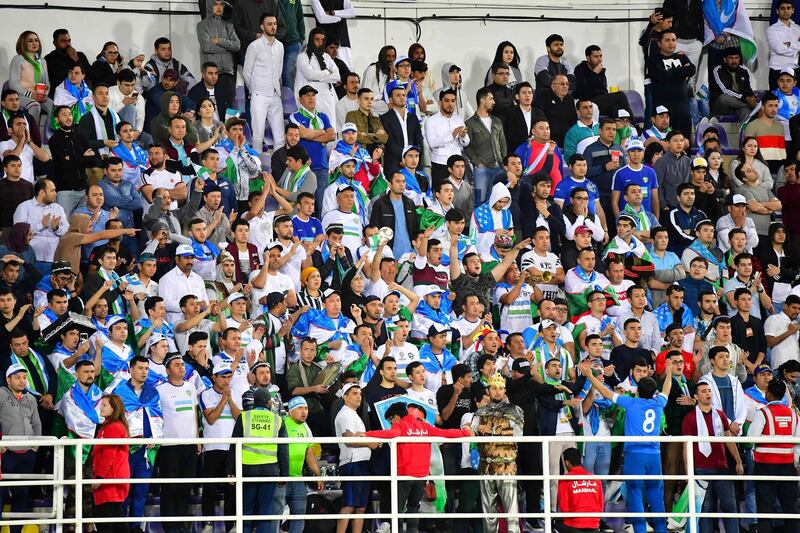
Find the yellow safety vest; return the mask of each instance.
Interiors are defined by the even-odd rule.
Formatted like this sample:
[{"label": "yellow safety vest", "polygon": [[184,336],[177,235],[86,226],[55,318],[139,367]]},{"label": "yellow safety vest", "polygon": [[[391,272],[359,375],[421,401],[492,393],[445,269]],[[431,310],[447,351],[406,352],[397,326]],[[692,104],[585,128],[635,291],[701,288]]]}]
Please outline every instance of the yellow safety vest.
[{"label": "yellow safety vest", "polygon": [[[271,411],[264,409],[255,409],[242,412],[243,437],[277,438],[283,421]],[[242,465],[257,465],[278,463],[278,445],[274,443],[267,443],[245,442],[242,446]]]}]

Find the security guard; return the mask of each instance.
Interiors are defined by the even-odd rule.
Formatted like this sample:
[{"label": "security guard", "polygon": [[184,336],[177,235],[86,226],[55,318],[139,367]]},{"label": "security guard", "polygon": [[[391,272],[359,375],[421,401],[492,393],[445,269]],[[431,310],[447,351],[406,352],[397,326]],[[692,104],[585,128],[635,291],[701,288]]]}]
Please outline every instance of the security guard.
[{"label": "security guard", "polygon": [[[755,481],[756,503],[758,513],[772,513],[776,497],[784,514],[796,514],[797,483],[793,480],[781,481],[780,477],[796,475],[795,469],[797,464],[800,446],[792,443],[769,443],[756,443],[753,453],[755,475],[772,477],[764,481]],[[800,436],[800,422],[796,413],[783,401],[786,394],[786,385],[782,380],[773,379],[768,384],[765,396],[768,403],[756,412],[748,431],[748,436],[759,437],[780,437],[787,438]],[[771,533],[772,529],[771,519],[758,519],[758,533]],[[797,531],[797,520],[785,520],[785,531]]]},{"label": "security guard", "polygon": [[[254,409],[247,411],[242,411],[234,426],[232,437],[238,437],[262,439],[266,438],[287,437],[286,429],[281,418],[270,410],[270,398],[266,390],[259,388],[253,392]],[[243,473],[245,477],[279,477],[288,476],[289,470],[288,445],[255,441],[243,443],[241,460],[243,465]],[[243,508],[245,516],[256,515],[269,515],[272,511],[272,503],[277,484],[266,482],[244,483],[243,492]],[[266,533],[277,526],[268,521],[254,521],[256,533]],[[228,476],[233,476],[235,469],[235,453],[229,453],[228,458]],[[250,531],[251,526],[247,520],[244,525],[244,531]]]}]

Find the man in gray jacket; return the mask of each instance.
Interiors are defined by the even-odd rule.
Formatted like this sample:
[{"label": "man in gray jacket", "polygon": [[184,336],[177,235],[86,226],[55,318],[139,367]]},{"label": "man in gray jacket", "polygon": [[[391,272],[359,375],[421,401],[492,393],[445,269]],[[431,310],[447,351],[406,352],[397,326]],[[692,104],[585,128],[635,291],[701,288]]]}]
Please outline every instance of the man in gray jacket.
[{"label": "man in gray jacket", "polygon": [[[240,40],[235,31],[233,24],[222,19],[225,4],[223,0],[208,0],[208,17],[198,22],[196,31],[201,53],[201,63],[205,65],[211,63],[216,65],[218,79],[210,85],[205,66],[203,72],[203,80],[197,84],[198,89],[192,88],[191,94],[206,92],[216,103],[219,120],[224,122],[226,109],[231,105],[235,87],[235,67],[233,54],[240,50]],[[200,101],[194,98],[195,103]]]},{"label": "man in gray jacket", "polygon": [[[36,398],[25,389],[28,385],[27,372],[24,366],[17,364],[11,364],[6,371],[6,386],[0,388],[0,426],[2,430],[4,442],[13,439],[29,439],[41,436],[41,426]],[[3,474],[29,474],[33,472],[36,460],[35,448],[29,447],[2,447],[2,466]],[[12,512],[31,512],[28,503],[28,486],[18,486],[9,488]],[[11,526],[12,533],[20,533],[22,526]],[[0,494],[0,510],[3,504],[1,492]]]},{"label": "man in gray jacket", "polygon": [[[669,148],[660,159],[654,165],[660,190],[660,205],[664,216],[671,210],[678,206],[677,186],[689,180],[691,168],[691,158],[684,153],[685,142],[683,133],[677,130],[668,132],[666,139]],[[661,214],[656,213],[660,218]]]},{"label": "man in gray jacket", "polygon": [[480,205],[488,200],[494,177],[498,174],[503,172],[502,161],[507,153],[507,147],[502,122],[497,116],[491,114],[495,104],[494,96],[488,88],[484,87],[478,90],[476,94],[476,99],[478,106],[477,112],[465,121],[470,143],[463,149],[473,168],[475,195],[475,205]]}]

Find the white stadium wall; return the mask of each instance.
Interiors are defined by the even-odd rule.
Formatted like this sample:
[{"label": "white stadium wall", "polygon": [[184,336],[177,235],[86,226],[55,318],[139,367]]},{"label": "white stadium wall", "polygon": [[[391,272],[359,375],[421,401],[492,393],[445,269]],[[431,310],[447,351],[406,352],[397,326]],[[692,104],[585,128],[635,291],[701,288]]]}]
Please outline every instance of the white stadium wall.
[{"label": "white stadium wall", "polygon": [[[645,19],[657,4],[649,3],[597,1],[563,2],[556,0],[540,0],[534,5],[523,0],[506,0],[504,7],[451,0],[406,2],[395,1],[373,2],[354,0],[359,16],[377,18],[349,21],[356,73],[361,74],[369,63],[375,61],[379,47],[392,43],[403,54],[414,41],[417,29],[413,23],[394,18],[459,17],[541,17],[566,20],[527,21],[465,20],[424,20],[420,22],[421,43],[426,47],[430,72],[438,82],[443,62],[454,62],[463,69],[466,92],[474,104],[474,92],[481,87],[498,42],[508,39],[515,44],[522,58],[521,68],[528,81],[533,79],[532,70],[535,58],[544,54],[544,38],[551,33],[561,33],[566,41],[566,57],[574,66],[583,59],[583,49],[592,43],[602,46],[609,85],[642,91],[642,58],[637,39],[647,22],[629,19]],[[17,37],[23,30],[32,29],[40,35],[46,53],[52,49],[51,34],[54,29],[64,27],[70,30],[73,44],[93,61],[105,41],[114,40],[125,57],[134,42],[149,55],[155,38],[166,35],[172,40],[174,55],[198,75],[200,60],[194,29],[200,15],[183,13],[197,11],[197,1],[150,2],[142,0],[51,0],[47,8],[43,2],[0,1],[0,80],[5,80]],[[768,21],[756,20],[753,24],[759,48],[754,87],[766,88],[768,51],[765,38]],[[768,17],[771,4],[760,2],[746,2],[751,17]],[[306,16],[306,28],[314,27],[313,17]],[[706,66],[704,58],[701,67],[701,79],[705,79]],[[304,2],[307,15],[311,12],[308,3]],[[603,21],[592,21],[597,16]],[[54,6],[74,8],[60,9]]]}]

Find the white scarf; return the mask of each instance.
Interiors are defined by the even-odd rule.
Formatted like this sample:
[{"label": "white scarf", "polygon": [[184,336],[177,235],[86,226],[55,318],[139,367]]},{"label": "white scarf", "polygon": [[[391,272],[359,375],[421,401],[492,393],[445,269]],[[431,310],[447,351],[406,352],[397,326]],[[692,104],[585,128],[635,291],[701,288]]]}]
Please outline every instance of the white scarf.
[{"label": "white scarf", "polygon": [[[104,141],[109,140],[104,121],[97,110],[97,106],[93,106],[90,111],[93,119],[95,129],[95,133],[98,140],[102,140]],[[116,126],[120,119],[116,112],[108,106],[107,112],[111,114],[112,120],[112,126],[114,130],[113,140],[116,140]],[[106,147],[103,147],[99,152],[108,155],[110,150]]]},{"label": "white scarf", "polygon": [[[708,428],[704,416],[704,414],[697,405],[695,408],[695,413],[697,421],[697,433],[698,437],[709,437]],[[718,410],[712,407],[711,411],[712,417],[712,423],[714,432],[714,436],[724,436],[724,431],[722,421],[718,411]],[[701,454],[705,457],[707,457],[711,454],[712,448],[711,442],[707,441],[700,441],[698,444],[698,448]]]}]

